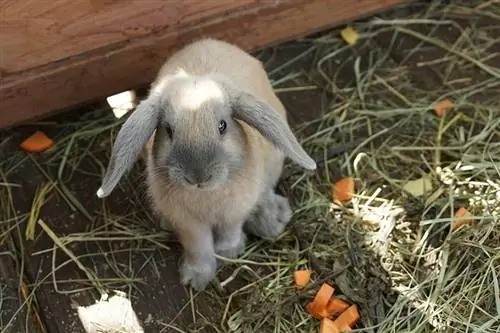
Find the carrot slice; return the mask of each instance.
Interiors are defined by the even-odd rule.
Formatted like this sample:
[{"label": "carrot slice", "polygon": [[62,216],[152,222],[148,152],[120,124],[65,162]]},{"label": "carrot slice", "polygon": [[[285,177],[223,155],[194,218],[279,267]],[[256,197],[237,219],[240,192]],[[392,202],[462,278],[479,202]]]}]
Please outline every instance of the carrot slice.
[{"label": "carrot slice", "polygon": [[326,309],[322,309],[317,306],[312,302],[311,302],[306,305],[306,311],[314,318],[320,320],[328,317],[328,315],[326,311]]},{"label": "carrot slice", "polygon": [[327,318],[323,318],[320,322],[320,328],[319,332],[322,333],[339,333],[341,332],[331,319]]},{"label": "carrot slice", "polygon": [[337,201],[344,202],[349,201],[353,196],[355,192],[355,185],[354,178],[352,177],[346,177],[342,179],[341,179],[334,184],[332,196],[334,201],[339,200]]},{"label": "carrot slice", "polygon": [[453,102],[447,98],[436,103],[434,107],[434,111],[437,117],[442,118],[446,112],[454,106]]},{"label": "carrot slice", "polygon": [[342,300],[337,298],[332,298],[328,303],[326,311],[327,311],[329,317],[336,316],[337,316],[349,308],[349,304]]},{"label": "carrot slice", "polygon": [[293,273],[293,274],[295,285],[297,289],[303,289],[310,281],[310,279],[312,272],[311,270],[298,270]]},{"label": "carrot slice", "polygon": [[334,323],[340,331],[350,330],[352,326],[354,326],[359,319],[360,317],[359,313],[357,309],[357,308],[356,304],[352,305],[339,315],[334,321]]},{"label": "carrot slice", "polygon": [[55,144],[46,134],[41,131],[37,131],[22,142],[20,148],[28,152],[43,152]]},{"label": "carrot slice", "polygon": [[467,224],[470,225],[474,223],[474,220],[472,215],[466,208],[462,207],[456,211],[452,223],[452,230],[454,231],[461,227],[462,226]]},{"label": "carrot slice", "polygon": [[328,317],[327,306],[333,294],[335,289],[327,283],[323,283],[315,297],[306,307],[307,312],[317,319],[321,319],[327,317]]}]

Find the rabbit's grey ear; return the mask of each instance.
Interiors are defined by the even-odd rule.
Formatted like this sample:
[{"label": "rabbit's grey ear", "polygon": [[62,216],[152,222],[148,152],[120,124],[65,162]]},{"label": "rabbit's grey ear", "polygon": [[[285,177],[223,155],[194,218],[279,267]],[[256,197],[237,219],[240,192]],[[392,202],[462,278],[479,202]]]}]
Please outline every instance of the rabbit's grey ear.
[{"label": "rabbit's grey ear", "polygon": [[121,178],[133,165],[137,160],[143,148],[153,133],[158,123],[160,116],[159,97],[157,93],[152,93],[148,98],[140,102],[122,126],[115,141],[108,166],[101,185],[97,192],[97,197],[102,198],[107,197],[113,190]]},{"label": "rabbit's grey ear", "polygon": [[286,121],[269,105],[261,101],[251,94],[245,92],[232,89],[233,95],[233,112],[234,117],[243,121],[255,128],[266,138],[271,142],[287,156],[295,162],[306,169],[311,170],[316,170],[316,163],[304,150],[296,138]]}]

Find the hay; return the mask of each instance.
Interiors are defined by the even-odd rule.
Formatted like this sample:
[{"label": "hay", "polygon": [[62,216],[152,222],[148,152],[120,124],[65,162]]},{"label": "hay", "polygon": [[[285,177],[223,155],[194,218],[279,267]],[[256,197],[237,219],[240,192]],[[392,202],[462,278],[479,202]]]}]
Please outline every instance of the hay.
[{"label": "hay", "polygon": [[[179,327],[173,318],[161,318],[156,321],[167,332],[187,332],[193,329],[221,332],[318,332],[319,323],[305,312],[304,306],[313,296],[322,282],[331,282],[344,300],[356,303],[362,312],[359,332],[500,332],[500,224],[500,183],[499,179],[500,125],[498,95],[500,72],[493,64],[497,59],[500,4],[496,1],[456,1],[452,4],[436,1],[428,3],[417,3],[355,24],[359,37],[355,46],[347,45],[341,38],[338,29],[277,48],[301,46],[304,51],[269,72],[279,95],[320,91],[330,100],[321,117],[300,125],[296,130],[306,149],[319,159],[320,170],[314,175],[304,173],[291,164],[287,164],[282,189],[293,199],[294,218],[289,228],[276,241],[252,240],[241,258],[228,261],[218,276],[219,281],[202,294],[192,294],[182,311],[193,317],[193,328]],[[72,294],[84,290],[123,289],[139,298],[148,285],[141,284],[141,274],[127,265],[133,255],[144,256],[144,266],[157,267],[155,254],[170,251],[164,245],[171,235],[151,227],[155,222],[135,188],[143,178],[138,165],[120,186],[129,209],[123,211],[103,203],[100,212],[88,212],[84,203],[74,195],[70,180],[76,172],[100,179],[106,163],[96,156],[107,156],[120,121],[112,121],[113,115],[97,110],[63,125],[54,150],[40,158],[27,159],[24,154],[14,154],[1,162],[2,220],[3,236],[18,237],[21,222],[30,218],[30,213],[19,215],[9,208],[16,183],[9,176],[21,163],[35,163],[45,176],[44,182],[57,184],[52,191],[61,196],[72,212],[79,212],[90,221],[83,231],[64,235],[43,224],[34,238],[48,232],[55,245],[33,255],[65,250],[77,243],[87,248],[82,255],[71,252],[70,258],[30,285],[32,291],[49,280],[60,293]],[[331,202],[331,184],[341,176],[353,176],[357,182],[357,195],[347,206],[338,206]],[[61,290],[67,281],[57,280],[56,271],[76,262],[89,278],[78,281],[86,287]],[[298,293],[292,286],[292,271],[304,267],[313,269],[313,282]],[[450,227],[455,210],[465,206],[474,216],[475,223],[453,232]],[[455,106],[441,119],[432,112],[436,103],[448,97]],[[213,313],[201,313],[195,308],[199,299],[211,300]],[[358,143],[343,153],[331,148],[351,142]],[[106,274],[93,270],[103,262],[110,268]],[[263,52],[262,61],[272,60]],[[86,160],[92,167],[81,168]]]}]

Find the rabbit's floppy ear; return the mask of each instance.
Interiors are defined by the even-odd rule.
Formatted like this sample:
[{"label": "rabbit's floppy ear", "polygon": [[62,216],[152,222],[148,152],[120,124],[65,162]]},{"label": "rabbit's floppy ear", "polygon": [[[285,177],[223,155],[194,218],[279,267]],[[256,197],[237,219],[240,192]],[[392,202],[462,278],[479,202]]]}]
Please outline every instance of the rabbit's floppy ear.
[{"label": "rabbit's floppy ear", "polygon": [[97,197],[102,198],[107,197],[113,190],[121,178],[132,166],[137,160],[143,148],[153,133],[158,124],[160,116],[159,93],[153,92],[148,98],[140,102],[122,126],[115,141],[108,166],[101,185],[97,192]]},{"label": "rabbit's floppy ear", "polygon": [[269,105],[258,99],[251,94],[234,88],[231,89],[232,96],[233,116],[245,122],[249,125],[255,128],[267,139],[271,142],[286,155],[305,169],[312,170],[316,170],[316,163],[304,150],[297,140],[295,136],[286,121],[279,116],[278,112]]}]

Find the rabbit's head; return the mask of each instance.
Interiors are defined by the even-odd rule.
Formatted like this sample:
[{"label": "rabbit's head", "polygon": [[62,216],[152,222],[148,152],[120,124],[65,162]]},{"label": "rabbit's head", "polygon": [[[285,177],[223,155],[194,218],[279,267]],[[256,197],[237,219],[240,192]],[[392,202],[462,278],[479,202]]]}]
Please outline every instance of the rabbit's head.
[{"label": "rabbit's head", "polygon": [[245,161],[245,137],[236,121],[241,121],[253,127],[287,156],[306,169],[315,170],[316,164],[301,147],[284,119],[268,105],[251,94],[239,89],[224,79],[213,75],[195,76],[180,73],[161,80],[145,100],[141,101],[120,129],[114,145],[109,165],[97,195],[102,198],[110,194],[123,175],[137,159],[142,149],[152,134],[156,130],[153,148],[154,172],[166,177],[172,182],[185,187],[197,190],[214,189],[223,185],[231,179],[231,175],[241,169]]}]

